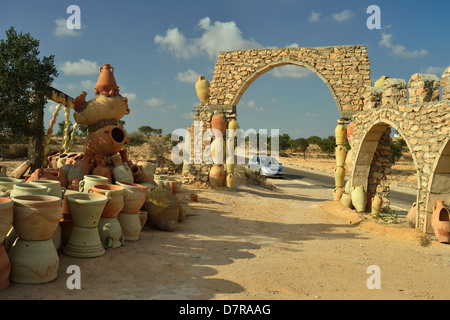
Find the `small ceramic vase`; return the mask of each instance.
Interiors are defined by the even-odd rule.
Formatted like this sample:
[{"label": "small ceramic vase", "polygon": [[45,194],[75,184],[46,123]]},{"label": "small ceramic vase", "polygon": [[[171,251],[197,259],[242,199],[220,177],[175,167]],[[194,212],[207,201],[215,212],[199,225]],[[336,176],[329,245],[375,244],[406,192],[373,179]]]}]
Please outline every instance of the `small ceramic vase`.
[{"label": "small ceramic vase", "polygon": [[343,146],[339,146],[335,147],[335,149],[336,167],[343,167],[345,163],[345,160],[347,151],[345,147]]},{"label": "small ceramic vase", "polygon": [[377,194],[376,196],[372,198],[371,205],[371,212],[374,217],[379,217],[379,216],[381,212],[382,201],[381,197]]},{"label": "small ceramic vase", "polygon": [[338,124],[335,129],[335,133],[336,145],[339,146],[344,146],[345,144],[346,130],[345,125],[341,124]]},{"label": "small ceramic vase", "polygon": [[344,186],[345,178],[345,169],[342,167],[336,167],[334,175],[335,179],[335,187],[342,187]]},{"label": "small ceramic vase", "polygon": [[363,186],[355,186],[357,187],[352,187],[351,197],[353,206],[357,212],[364,212],[366,207],[367,199]]},{"label": "small ceramic vase", "polygon": [[204,102],[208,100],[209,98],[209,89],[210,85],[208,80],[206,80],[204,76],[199,76],[197,81],[195,85],[195,89],[198,97],[201,102]]},{"label": "small ceramic vase", "polygon": [[104,160],[103,155],[95,155],[94,158],[95,166],[92,172],[93,175],[102,176],[107,178],[109,183],[113,182],[112,181],[112,176],[110,168],[106,165]]},{"label": "small ceramic vase", "polygon": [[342,187],[336,187],[333,191],[333,197],[334,201],[339,201],[344,193],[344,188]]},{"label": "small ceramic vase", "polygon": [[210,171],[209,175],[209,179],[212,186],[215,187],[223,186],[225,181],[226,176],[224,168],[224,165],[217,164],[213,164]]}]

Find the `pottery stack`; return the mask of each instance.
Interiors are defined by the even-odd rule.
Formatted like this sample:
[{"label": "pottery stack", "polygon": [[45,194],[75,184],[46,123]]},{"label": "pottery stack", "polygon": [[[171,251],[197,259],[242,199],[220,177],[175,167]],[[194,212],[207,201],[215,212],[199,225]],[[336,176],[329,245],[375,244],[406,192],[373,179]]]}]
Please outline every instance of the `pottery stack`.
[{"label": "pottery stack", "polygon": [[346,129],[344,125],[338,121],[338,124],[335,130],[336,148],[335,146],[336,167],[334,175],[335,179],[334,199],[336,201],[340,200],[344,192],[345,172],[344,163],[345,165],[346,153],[347,151],[345,145]]}]

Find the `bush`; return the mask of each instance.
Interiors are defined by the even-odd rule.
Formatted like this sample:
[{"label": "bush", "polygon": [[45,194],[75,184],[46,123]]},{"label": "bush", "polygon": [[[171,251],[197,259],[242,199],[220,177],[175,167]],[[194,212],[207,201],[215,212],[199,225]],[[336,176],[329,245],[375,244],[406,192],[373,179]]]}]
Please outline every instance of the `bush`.
[{"label": "bush", "polygon": [[127,133],[127,136],[129,140],[129,144],[132,145],[140,145],[149,141],[147,137],[142,133],[137,131],[133,131],[135,132]]}]

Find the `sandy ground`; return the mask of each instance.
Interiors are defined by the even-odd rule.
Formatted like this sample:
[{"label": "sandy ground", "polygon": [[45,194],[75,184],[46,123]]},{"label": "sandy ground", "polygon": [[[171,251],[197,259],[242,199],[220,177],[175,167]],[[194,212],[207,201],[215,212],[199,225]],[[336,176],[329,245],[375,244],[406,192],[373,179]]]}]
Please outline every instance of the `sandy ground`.
[{"label": "sandy ground", "polygon": [[[332,190],[289,179],[269,179],[279,190],[273,191],[239,182],[233,192],[223,188],[214,190],[185,184],[177,197],[190,204],[190,213],[173,232],[158,231],[145,226],[138,241],[127,241],[124,246],[108,250],[104,256],[86,259],[69,257],[60,252],[58,278],[49,283],[33,285],[11,283],[10,287],[0,293],[0,300],[21,299],[71,299],[88,300],[92,299],[231,300],[256,300],[393,299],[448,299],[450,292],[450,246],[425,239],[423,234],[400,223],[396,225],[382,225],[332,201]],[[68,289],[66,283],[69,276],[66,269],[71,265],[78,265],[81,271],[81,289]],[[371,274],[367,270],[372,265],[379,266],[381,289],[368,289],[367,282]],[[188,196],[195,191],[200,199],[193,203]]]}]

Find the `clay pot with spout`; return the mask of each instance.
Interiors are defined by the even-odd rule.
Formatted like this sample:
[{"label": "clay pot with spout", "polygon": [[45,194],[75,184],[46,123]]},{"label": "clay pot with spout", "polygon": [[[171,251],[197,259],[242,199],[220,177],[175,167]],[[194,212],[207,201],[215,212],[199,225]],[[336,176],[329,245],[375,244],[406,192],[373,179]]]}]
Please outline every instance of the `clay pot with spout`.
[{"label": "clay pot with spout", "polygon": [[448,207],[444,205],[444,200],[437,200],[435,205],[433,207],[432,220],[431,224],[434,232],[440,243],[450,243],[450,212]]},{"label": "clay pot with spout", "polygon": [[113,67],[109,64],[103,64],[103,65],[99,70],[100,74],[96,84],[95,90],[95,94],[114,95],[118,95],[119,89],[119,88],[115,80],[114,73],[114,67]]},{"label": "clay pot with spout", "polygon": [[150,175],[140,166],[135,164],[132,165],[131,170],[133,177],[135,183],[143,183],[152,181],[152,179]]},{"label": "clay pot with spout", "polygon": [[112,156],[119,152],[124,146],[124,145],[128,143],[128,139],[126,133],[120,125],[107,125],[89,134],[86,139],[85,146],[85,153],[93,156],[97,154],[101,154],[105,156]]},{"label": "clay pot with spout", "polygon": [[101,216],[105,218],[116,218],[123,208],[128,196],[128,193],[125,188],[119,185],[105,184],[95,185],[95,186],[88,189],[88,193],[91,193],[106,196],[109,202],[106,204]]}]

